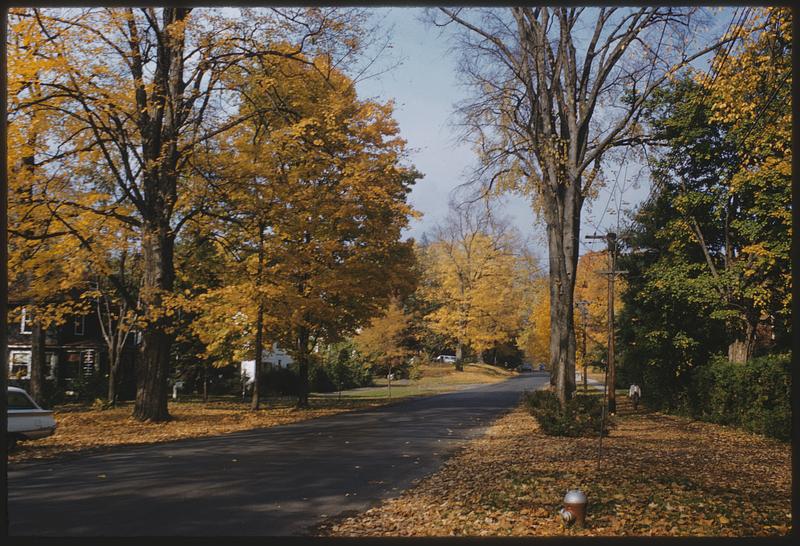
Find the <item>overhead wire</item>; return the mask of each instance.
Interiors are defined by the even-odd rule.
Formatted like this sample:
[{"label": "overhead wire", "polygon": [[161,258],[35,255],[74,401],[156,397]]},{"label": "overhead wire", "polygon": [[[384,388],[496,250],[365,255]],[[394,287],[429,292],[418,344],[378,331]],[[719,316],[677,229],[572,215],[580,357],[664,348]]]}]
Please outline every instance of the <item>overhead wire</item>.
[{"label": "overhead wire", "polygon": [[[718,63],[715,65],[713,60],[709,71],[705,75],[705,83],[702,88],[700,97],[695,107],[696,111],[705,100],[712,87],[720,73],[736,42],[735,37],[723,47],[721,57]],[[740,14],[738,6],[734,12],[723,36],[729,35],[737,29],[742,27],[749,17],[752,7],[746,7]],[[607,203],[598,225],[601,223],[613,196],[616,205],[617,203],[615,193],[617,185],[618,175]],[[619,230],[620,219],[619,212],[619,206],[617,206],[617,226]],[[652,66],[651,71],[648,77],[648,82],[652,74]],[[627,177],[627,163],[625,176]],[[619,199],[622,199],[622,191]],[[595,226],[599,232],[599,226]],[[624,162],[625,156],[621,162]]]},{"label": "overhead wire", "polygon": [[[665,20],[654,55],[654,60],[650,68],[645,85],[645,90],[649,87],[656,64],[655,60],[659,58],[659,55],[667,25]],[[609,205],[618,185],[621,168],[618,168],[616,177],[607,201],[602,213],[600,219],[597,223],[591,222],[596,229],[595,234],[600,230],[600,226],[608,209]],[[629,147],[626,147],[620,165],[624,164]],[[626,176],[627,174],[627,167],[626,169]]]},{"label": "overhead wire", "polygon": [[[729,55],[732,50],[736,40],[733,39],[725,45],[720,62],[715,67],[713,62],[710,70],[706,75],[706,83],[711,77],[711,82],[703,87],[700,100],[698,101],[697,108],[706,99],[707,92],[715,82]],[[728,35],[738,27],[741,27],[746,21],[752,8],[747,6],[740,14],[738,6],[734,12],[723,36]],[[619,176],[622,169],[617,169],[617,175],[605,206],[597,223],[587,219],[595,229],[595,234],[600,231],[602,222],[610,204],[612,198],[617,202],[615,195],[616,190],[619,184]],[[666,27],[666,22],[663,28],[655,54],[657,59],[658,58]],[[647,84],[651,78],[655,67],[655,63],[653,63],[648,74]],[[619,165],[625,164],[625,160],[627,156],[628,149],[627,147]],[[617,206],[617,223],[619,228],[619,206]],[[585,242],[579,241],[586,249],[591,251]],[[626,165],[626,178],[627,176],[627,163]],[[622,195],[619,196],[621,201]]]}]

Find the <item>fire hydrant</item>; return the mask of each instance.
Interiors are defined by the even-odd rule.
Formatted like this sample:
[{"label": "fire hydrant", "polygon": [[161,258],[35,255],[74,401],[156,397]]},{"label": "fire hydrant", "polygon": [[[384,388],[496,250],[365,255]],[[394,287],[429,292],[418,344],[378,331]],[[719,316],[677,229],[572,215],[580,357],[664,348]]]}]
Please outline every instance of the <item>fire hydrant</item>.
[{"label": "fire hydrant", "polygon": [[587,498],[583,492],[579,490],[569,490],[564,498],[564,506],[559,512],[565,525],[575,524],[580,527],[584,527],[585,523]]}]

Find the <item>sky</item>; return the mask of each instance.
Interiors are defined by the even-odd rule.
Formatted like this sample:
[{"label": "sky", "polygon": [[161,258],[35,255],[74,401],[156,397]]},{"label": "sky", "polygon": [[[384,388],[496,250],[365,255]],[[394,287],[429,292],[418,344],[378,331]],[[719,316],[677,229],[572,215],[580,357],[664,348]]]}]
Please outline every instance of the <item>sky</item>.
[{"label": "sky", "polygon": [[[383,8],[374,10],[387,28],[393,26],[391,56],[401,61],[400,65],[381,75],[359,82],[357,88],[360,96],[395,100],[395,117],[411,151],[410,161],[424,176],[415,186],[410,196],[410,203],[424,215],[420,220],[413,220],[405,235],[418,239],[445,218],[452,190],[467,180],[470,168],[474,165],[475,157],[469,146],[458,142],[455,130],[452,126],[454,103],[464,97],[465,91],[457,85],[456,57],[448,53],[449,44],[446,36],[439,36],[439,30],[418,20],[422,8]],[[532,213],[527,201],[520,197],[509,196],[499,203],[502,211],[525,236],[534,229]]]},{"label": "sky", "polygon": [[[361,81],[356,85],[360,96],[395,101],[395,117],[411,151],[410,161],[425,176],[414,186],[409,202],[424,215],[420,220],[413,219],[405,235],[418,239],[445,218],[448,208],[448,201],[454,189],[467,180],[470,168],[475,165],[475,157],[468,145],[458,142],[455,130],[452,126],[454,104],[464,97],[465,91],[457,84],[456,55],[448,52],[450,44],[446,35],[441,35],[440,30],[420,20],[421,8],[374,8],[374,15],[387,28],[392,28],[392,48],[388,51],[391,59],[400,61],[400,65],[386,72]],[[649,190],[647,172],[631,157],[626,157],[618,174],[615,166],[607,170],[608,183],[593,203],[586,204],[582,213],[581,255],[590,250],[604,250],[604,242],[585,241],[584,234],[604,233],[617,227],[619,220],[616,210],[635,206],[647,197]],[[518,196],[509,196],[501,200],[500,208],[543,259],[547,256],[543,222],[536,222],[527,200]],[[722,10],[713,25],[727,25],[730,18],[729,10]],[[616,176],[617,190],[610,192]]]}]

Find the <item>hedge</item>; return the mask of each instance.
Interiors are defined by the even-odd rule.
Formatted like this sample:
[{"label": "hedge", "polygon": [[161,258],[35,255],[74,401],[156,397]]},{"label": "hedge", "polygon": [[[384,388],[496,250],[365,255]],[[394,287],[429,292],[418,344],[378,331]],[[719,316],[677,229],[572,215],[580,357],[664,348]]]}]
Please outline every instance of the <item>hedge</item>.
[{"label": "hedge", "polygon": [[690,410],[694,418],[720,424],[740,427],[752,432],[787,441],[791,439],[791,357],[788,353],[754,358],[744,364],[734,364],[721,357],[714,358],[706,365],[694,370],[688,392]]},{"label": "hedge", "polygon": [[[539,390],[525,394],[525,402],[530,412],[537,420],[543,432],[548,435],[557,436],[569,436],[573,437],[599,434],[601,427],[602,407],[603,409],[602,398],[597,396],[577,395],[570,399],[563,410],[555,393],[549,390]],[[604,434],[607,434],[611,424],[607,415],[604,424]]]}]

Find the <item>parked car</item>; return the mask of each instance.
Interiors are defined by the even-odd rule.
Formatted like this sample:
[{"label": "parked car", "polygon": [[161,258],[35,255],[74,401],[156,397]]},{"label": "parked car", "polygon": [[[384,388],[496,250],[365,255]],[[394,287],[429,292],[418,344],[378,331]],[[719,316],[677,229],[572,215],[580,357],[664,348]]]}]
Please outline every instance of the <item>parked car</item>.
[{"label": "parked car", "polygon": [[538,367],[538,370],[541,371],[545,371],[545,364],[541,363],[540,363]]},{"label": "parked car", "polygon": [[518,370],[520,372],[532,372],[533,370],[531,364],[526,364],[519,365]]},{"label": "parked car", "polygon": [[7,444],[9,450],[13,449],[17,441],[22,439],[29,440],[50,436],[55,432],[56,424],[52,411],[43,409],[32,399],[26,391],[20,388],[8,386],[7,391]]},{"label": "parked car", "polygon": [[452,355],[438,355],[434,360],[438,362],[451,363],[455,363],[456,361],[456,357]]}]

